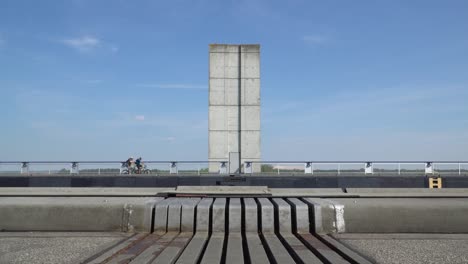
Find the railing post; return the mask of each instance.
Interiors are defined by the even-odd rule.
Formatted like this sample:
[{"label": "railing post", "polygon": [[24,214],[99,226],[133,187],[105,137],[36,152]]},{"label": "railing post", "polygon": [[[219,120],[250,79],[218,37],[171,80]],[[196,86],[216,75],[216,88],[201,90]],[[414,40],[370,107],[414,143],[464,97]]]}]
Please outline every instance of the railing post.
[{"label": "railing post", "polygon": [[365,165],[365,174],[373,174],[373,163],[371,162],[366,162]]},{"label": "railing post", "polygon": [[227,162],[223,161],[219,163],[219,173],[222,174],[226,174],[227,172]]},{"label": "railing post", "polygon": [[433,163],[431,162],[426,162],[425,165],[425,174],[433,174],[434,172],[433,167]]},{"label": "railing post", "polygon": [[249,174],[253,173],[252,172],[252,162],[248,161],[245,161],[244,164],[244,173]]},{"label": "railing post", "polygon": [[101,173],[100,168],[98,168],[98,175],[102,174]]},{"label": "railing post", "polygon": [[21,168],[20,171],[21,174],[25,173],[29,173],[29,163],[27,162],[22,162]]},{"label": "railing post", "polygon": [[338,163],[338,173],[336,174],[340,175],[340,169],[341,165],[342,164]]},{"label": "railing post", "polygon": [[177,162],[171,162],[170,165],[170,174],[178,174]]},{"label": "railing post", "polygon": [[401,163],[398,163],[398,175],[402,174],[401,173]]},{"label": "railing post", "polygon": [[461,175],[461,165],[462,164],[458,163],[458,167],[459,175]]},{"label": "railing post", "polygon": [[312,162],[306,162],[305,164],[304,173],[307,174],[313,174]]},{"label": "railing post", "polygon": [[70,174],[79,174],[79,163],[77,162],[72,162],[71,165]]},{"label": "railing post", "polygon": [[280,172],[280,168],[278,163],[277,165],[277,173],[279,176]]}]

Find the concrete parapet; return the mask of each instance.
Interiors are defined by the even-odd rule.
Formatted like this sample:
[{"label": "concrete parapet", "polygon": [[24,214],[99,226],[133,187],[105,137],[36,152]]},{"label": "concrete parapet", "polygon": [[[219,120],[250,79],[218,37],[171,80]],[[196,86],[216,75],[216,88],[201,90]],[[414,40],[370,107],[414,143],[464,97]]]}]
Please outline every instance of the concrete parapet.
[{"label": "concrete parapet", "polygon": [[153,206],[163,198],[127,198],[105,197],[63,197],[59,198],[47,197],[6,197],[0,199],[0,230],[5,231],[125,231],[150,231],[151,224],[150,222]]},{"label": "concrete parapet", "polygon": [[335,198],[334,201],[343,205],[343,218],[346,228],[346,233],[468,233],[468,198],[371,198]]}]

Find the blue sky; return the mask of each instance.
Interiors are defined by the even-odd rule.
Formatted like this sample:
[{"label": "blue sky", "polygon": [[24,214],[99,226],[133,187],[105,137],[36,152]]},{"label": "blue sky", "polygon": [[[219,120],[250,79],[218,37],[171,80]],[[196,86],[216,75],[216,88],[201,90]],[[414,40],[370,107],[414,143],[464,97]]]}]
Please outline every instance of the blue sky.
[{"label": "blue sky", "polygon": [[262,159],[270,160],[468,160],[468,1],[411,1],[310,1],[302,0],[280,1],[255,0],[235,1],[85,1],[40,1],[2,0],[0,4],[0,83],[1,99],[0,160],[119,160],[131,155],[140,155],[149,160],[206,160],[208,146],[208,44],[213,43],[260,43],[261,51]]}]

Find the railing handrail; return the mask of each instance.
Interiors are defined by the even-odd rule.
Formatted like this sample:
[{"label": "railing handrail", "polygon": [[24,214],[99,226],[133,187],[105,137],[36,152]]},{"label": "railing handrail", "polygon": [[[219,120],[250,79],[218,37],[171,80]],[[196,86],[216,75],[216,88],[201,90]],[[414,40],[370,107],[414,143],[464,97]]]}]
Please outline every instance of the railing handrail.
[{"label": "railing handrail", "polygon": [[[449,164],[468,163],[468,161],[433,161],[429,160],[421,161],[374,161],[370,160],[354,161],[330,161],[324,160],[320,161],[316,160],[289,161],[272,161],[267,160],[263,161],[247,161],[251,163],[270,164],[301,164],[305,163],[326,164],[360,164],[364,163],[383,164],[419,164],[426,163]],[[119,161],[82,161],[78,160],[62,161],[29,161],[26,160],[22,161],[0,161],[0,164],[16,164],[20,163],[39,164],[68,164],[72,163],[91,164],[107,164],[120,163],[125,162],[125,160]],[[228,162],[228,160],[224,161],[188,160],[169,160],[161,161],[147,160],[149,161],[144,160],[143,163],[149,163],[156,164],[158,163],[163,164],[176,162],[177,163],[185,163],[189,164],[200,163],[211,163]]]}]

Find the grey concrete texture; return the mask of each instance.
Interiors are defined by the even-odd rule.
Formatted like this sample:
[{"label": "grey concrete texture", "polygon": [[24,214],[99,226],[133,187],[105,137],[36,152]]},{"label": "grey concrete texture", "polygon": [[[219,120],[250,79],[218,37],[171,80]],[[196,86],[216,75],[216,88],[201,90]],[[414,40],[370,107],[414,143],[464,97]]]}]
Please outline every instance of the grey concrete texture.
[{"label": "grey concrete texture", "polygon": [[87,187],[83,188],[71,187],[0,187],[0,196],[102,196],[107,197],[111,196],[128,197],[136,196],[140,197],[145,196],[153,196],[159,193],[164,193],[175,190],[175,188],[135,188],[97,187]]},{"label": "grey concrete texture", "polygon": [[5,231],[122,231],[126,232],[141,231],[149,231],[152,207],[163,198],[143,198],[127,197],[125,198],[113,197],[8,197],[3,197],[0,201],[0,230]]},{"label": "grey concrete texture", "polygon": [[212,206],[213,200],[213,198],[203,198],[199,203],[197,206],[196,225],[196,232],[199,233],[201,232],[208,233],[210,226],[209,227],[210,221],[210,211]]},{"label": "grey concrete texture", "polygon": [[269,188],[265,186],[179,186],[175,189],[174,193],[185,194],[224,194],[228,195],[233,194],[243,194],[247,195],[256,194],[262,195],[263,194],[269,194],[270,192]]},{"label": "grey concrete texture", "polygon": [[20,232],[0,232],[0,263],[8,263],[12,264],[21,263],[39,264],[46,263],[55,264],[78,263],[82,263],[92,256],[128,238],[132,234],[124,233],[103,233],[95,232],[91,233],[67,232],[69,233],[45,232],[37,233],[30,232],[26,233]]},{"label": "grey concrete texture", "polygon": [[313,198],[306,198],[304,199],[313,210],[314,224],[313,228],[315,232],[320,234],[335,233],[340,233],[345,231],[345,224],[343,218],[343,210],[342,212],[343,205],[338,202],[334,200],[327,199]]},{"label": "grey concrete texture", "polygon": [[[209,151],[209,160],[213,162],[229,160],[229,153],[240,152],[241,162],[250,161],[260,161],[260,147],[260,45],[230,45],[216,44],[210,45],[209,56]],[[219,168],[216,163],[210,163],[209,172],[217,172]],[[255,165],[251,168],[256,172],[260,172],[260,166]]]},{"label": "grey concrete texture", "polygon": [[395,264],[400,263],[415,264],[419,263],[436,264],[457,264],[468,263],[468,234],[340,234],[334,236],[342,243],[351,249],[357,251],[370,260],[375,263],[384,264]]},{"label": "grey concrete texture", "polygon": [[468,233],[468,198],[432,198],[428,199],[422,198],[334,198],[333,201],[343,205],[343,218],[346,232],[353,233]]}]

